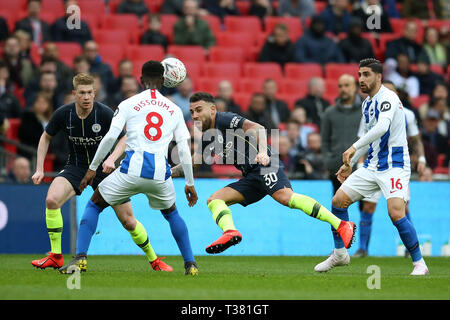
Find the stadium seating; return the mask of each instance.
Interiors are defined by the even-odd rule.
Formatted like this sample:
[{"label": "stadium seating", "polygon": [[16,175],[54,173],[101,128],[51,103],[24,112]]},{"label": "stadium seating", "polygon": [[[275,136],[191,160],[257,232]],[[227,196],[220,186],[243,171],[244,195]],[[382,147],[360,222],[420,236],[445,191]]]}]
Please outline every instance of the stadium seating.
[{"label": "stadium seating", "polygon": [[127,45],[127,44],[131,43],[130,39],[130,35],[128,31],[126,30],[110,30],[96,29],[92,29],[91,32],[95,41],[100,45],[107,43]]},{"label": "stadium seating", "polygon": [[294,17],[285,17],[269,16],[264,19],[265,25],[265,32],[268,34],[272,33],[273,30],[277,24],[282,23],[288,26],[290,39],[294,43],[303,33],[303,30],[300,18]]},{"label": "stadium seating", "polygon": [[224,20],[225,28],[226,31],[238,32],[242,32],[242,30],[246,30],[246,32],[257,33],[262,33],[262,25],[260,19],[255,16],[226,16]]},{"label": "stadium seating", "polygon": [[[65,13],[64,2],[60,0],[42,0],[41,3],[41,12],[52,12],[58,16],[59,17],[64,16]],[[12,2],[16,2],[14,1],[9,1]]]},{"label": "stadium seating", "polygon": [[219,176],[216,178],[229,178],[230,173],[232,175],[240,176],[243,174],[237,169],[233,165],[229,165],[223,164],[224,165],[217,164],[213,164],[211,167],[213,173],[217,174]]},{"label": "stadium seating", "polygon": [[215,37],[222,31],[222,25],[219,17],[218,17],[214,15],[208,15],[200,18],[208,22],[209,26]]},{"label": "stadium seating", "polygon": [[354,63],[341,63],[343,64],[335,63],[328,63],[327,65],[326,63],[324,70],[325,74],[325,78],[337,80],[342,74],[348,74],[353,75],[357,80],[358,76],[358,64]]},{"label": "stadium seating", "polygon": [[74,58],[82,53],[82,49],[80,44],[79,43],[69,42],[55,42],[56,47],[57,46],[59,54],[59,59],[65,63],[67,65],[71,67],[73,66],[73,60]]},{"label": "stadium seating", "polygon": [[218,63],[229,62],[240,63],[244,63],[247,59],[246,53],[244,49],[237,47],[212,47],[209,51],[209,61]]},{"label": "stadium seating", "polygon": [[237,84],[235,88],[234,87],[235,91],[242,93],[247,93],[252,94],[256,92],[262,92],[262,90],[263,84],[265,80],[264,78],[255,78],[249,77],[251,78],[242,78],[238,79]]},{"label": "stadium seating", "polygon": [[125,49],[126,53],[126,57],[131,60],[146,60],[144,59],[153,60],[159,60],[159,61],[163,60],[165,55],[164,48],[159,45],[134,45],[132,46],[127,46]]},{"label": "stadium seating", "polygon": [[202,77],[198,78],[196,82],[195,87],[198,91],[203,91],[208,92],[214,96],[216,96],[218,91],[218,85],[221,81],[226,80],[230,81],[232,83],[233,89],[236,85],[237,79],[234,77],[224,77],[226,76],[214,77],[208,76],[206,77]]},{"label": "stadium seating", "polygon": [[200,46],[195,46],[193,45],[191,46],[169,45],[168,48],[167,53],[168,53],[176,57],[182,61],[186,61],[205,62],[206,60],[206,56],[204,48]]},{"label": "stadium seating", "polygon": [[419,95],[418,97],[412,98],[411,99],[412,106],[418,109],[419,108],[424,104],[429,102],[429,96],[427,95]]},{"label": "stadium seating", "polygon": [[106,7],[104,2],[102,1],[82,0],[78,0],[77,3],[80,8],[81,12],[81,16],[82,20],[85,14],[88,14],[93,15],[91,14],[101,15],[106,12],[105,11]]},{"label": "stadium seating", "polygon": [[278,63],[245,63],[243,66],[243,75],[246,77],[263,78],[267,79],[268,78],[274,79],[275,81],[280,82],[283,77],[281,67]]},{"label": "stadium seating", "polygon": [[278,90],[284,94],[291,95],[295,95],[298,97],[304,96],[307,94],[308,90],[308,80],[301,80],[287,79],[283,79],[281,88]]},{"label": "stadium seating", "polygon": [[252,96],[252,94],[251,93],[243,92],[237,92],[233,94],[233,98],[234,102],[240,106],[243,113],[247,112],[249,107]]},{"label": "stadium seating", "polygon": [[284,67],[284,73],[285,77],[291,79],[304,80],[308,80],[312,77],[323,77],[323,70],[321,65],[316,63],[287,63]]}]

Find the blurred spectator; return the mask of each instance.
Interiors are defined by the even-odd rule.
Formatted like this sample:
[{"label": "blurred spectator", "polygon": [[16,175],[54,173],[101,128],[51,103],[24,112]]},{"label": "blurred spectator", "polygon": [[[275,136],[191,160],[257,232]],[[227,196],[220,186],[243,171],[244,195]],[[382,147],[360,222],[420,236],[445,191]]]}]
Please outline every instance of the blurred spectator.
[{"label": "blurred spectator", "polygon": [[241,14],[240,13],[237,7],[236,8],[235,0],[209,0],[204,2],[204,6],[207,11],[211,14],[219,17],[223,23],[225,17],[229,15],[233,15],[237,16]]},{"label": "blurred spectator", "polygon": [[89,73],[90,65],[90,63],[88,59],[85,55],[81,55],[74,57],[73,64],[73,72],[74,72],[73,76],[79,73]]},{"label": "blurred spectator", "polygon": [[18,157],[14,160],[12,170],[9,172],[8,177],[6,181],[8,183],[13,183],[24,184],[31,183],[31,171],[30,162],[27,158],[23,157]]},{"label": "blurred spectator", "polygon": [[266,109],[266,103],[264,95],[261,93],[254,93],[251,98],[249,108],[245,117],[249,120],[257,123],[263,126],[266,130],[276,129],[276,127],[273,123],[271,119],[269,114]]},{"label": "blurred spectator", "polygon": [[402,18],[418,18],[424,20],[436,19],[440,19],[442,15],[441,14],[441,0],[403,0],[402,13]]},{"label": "blurred spectator", "polygon": [[331,63],[329,62],[343,63],[345,60],[340,49],[332,39],[325,35],[325,23],[322,17],[314,16],[311,21],[310,28],[305,33],[296,43],[297,61],[304,63],[309,63],[313,62],[322,64]]},{"label": "blurred spectator", "polygon": [[4,18],[0,16],[0,43],[4,41],[4,40],[8,38],[9,34],[9,30],[7,22]]},{"label": "blurred spectator", "polygon": [[323,79],[318,77],[314,77],[309,80],[308,88],[308,92],[305,98],[300,99],[295,102],[295,108],[302,107],[305,109],[306,113],[307,121],[315,124],[320,127],[321,116],[330,105],[330,104],[327,100],[323,99],[323,97],[325,90],[325,84]]},{"label": "blurred spectator", "polygon": [[420,93],[420,88],[419,81],[411,70],[410,65],[410,61],[408,55],[400,52],[397,56],[397,60],[390,59],[385,62],[384,78],[388,80],[393,82],[396,88],[401,88],[406,91],[411,98],[417,97]]},{"label": "blurred spectator", "polygon": [[114,76],[110,66],[102,61],[101,57],[98,52],[98,44],[94,41],[91,40],[86,42],[84,46],[84,54],[87,58],[90,64],[89,73],[98,73],[102,80],[103,85],[108,88],[111,82],[114,78]]},{"label": "blurred spectator", "polygon": [[109,86],[107,91],[112,95],[120,91],[121,84],[124,77],[133,76],[133,72],[134,66],[132,61],[128,59],[124,59],[119,62],[118,69],[118,77],[115,78],[110,80]]},{"label": "blurred spectator", "polygon": [[149,14],[148,19],[148,28],[146,32],[142,35],[141,40],[141,44],[148,44],[159,45],[163,46],[166,51],[168,44],[168,40],[166,36],[161,33],[161,25],[160,16],[157,14]]},{"label": "blurred spectator", "polygon": [[[76,42],[84,45],[87,41],[92,40],[92,36],[89,25],[85,21],[81,19],[80,24],[80,28],[72,28],[70,21],[68,22],[69,17],[73,14],[73,11],[67,9],[72,5],[77,5],[77,2],[74,0],[68,0],[65,4],[65,15],[55,21],[51,27],[52,37],[53,41],[58,42]],[[71,28],[69,30],[69,24]]]},{"label": "blurred spectator", "polygon": [[[56,94],[53,99],[54,107],[55,109],[59,107],[62,100],[61,94],[66,91],[71,89],[71,84],[69,88],[69,84],[68,79],[57,73],[57,61],[54,57],[46,56],[42,58],[38,71],[37,69],[32,80],[31,80],[25,90],[26,108],[30,107],[33,102],[35,97],[38,92],[43,90],[53,96],[53,90]],[[50,82],[53,84],[51,80],[53,78],[47,75],[43,81],[42,76],[45,73],[52,73],[55,77],[56,89],[49,90]],[[42,87],[43,84],[45,88]],[[41,82],[44,81],[45,83]]]},{"label": "blurred spectator", "polygon": [[97,101],[106,105],[108,105],[109,100],[107,92],[101,80],[101,77],[96,73],[92,73],[94,74],[91,74],[94,79],[95,99],[95,101]]},{"label": "blurred spectator", "polygon": [[440,82],[435,84],[431,93],[429,102],[419,106],[419,110],[421,118],[425,118],[428,111],[434,101],[442,99],[446,100],[448,104],[449,98],[448,89],[445,83],[446,82]]},{"label": "blurred spectator", "polygon": [[425,157],[427,158],[427,162],[433,170],[437,164],[435,157],[439,153],[448,154],[448,147],[447,143],[448,138],[439,133],[438,127],[440,122],[441,118],[438,111],[434,109],[429,109],[423,121],[422,139],[424,143],[425,151]]},{"label": "blurred spectator", "polygon": [[10,78],[13,83],[20,88],[25,87],[32,78],[33,76],[33,66],[30,60],[25,58],[21,57],[20,52],[20,48],[19,41],[17,37],[11,36],[4,41],[4,47],[3,58],[9,70]]},{"label": "blurred spectator", "polygon": [[292,146],[289,137],[285,135],[279,135],[278,149],[280,161],[283,163],[286,172],[289,172],[294,169],[294,158],[291,153],[290,151]]},{"label": "blurred spectator", "polygon": [[403,35],[401,38],[387,42],[386,47],[386,54],[385,52],[386,59],[391,58],[397,58],[398,54],[402,53],[408,55],[410,63],[415,64],[421,55],[425,54],[421,45],[416,42],[418,28],[415,21],[408,21],[405,25],[403,31]]},{"label": "blurred spectator", "polygon": [[273,14],[273,10],[272,5],[270,0],[252,0],[249,2],[251,2],[248,14],[254,16],[256,16],[260,18],[262,22],[264,22],[264,18],[268,16],[272,16]]},{"label": "blurred spectator", "polygon": [[9,128],[9,122],[7,118],[0,112],[0,135],[2,135],[6,133]]},{"label": "blurred spectator", "polygon": [[29,92],[25,94],[26,102],[26,108],[30,108],[33,105],[38,93],[45,94],[50,101],[54,111],[61,106],[63,101],[63,95],[64,93],[58,90],[58,84],[56,74],[52,72],[44,72],[40,74],[38,91],[29,91],[32,90],[36,90],[33,88],[27,89]]},{"label": "blurred spectator", "polygon": [[321,138],[320,134],[316,133],[310,133],[307,138],[307,147],[305,151],[301,151],[294,159],[295,164],[294,167],[295,177],[303,179],[325,179],[326,175],[325,176],[326,171],[323,160],[321,152]]},{"label": "blurred spectator", "polygon": [[441,75],[430,70],[430,64],[428,56],[422,56],[417,63],[417,72],[415,72],[415,76],[416,76],[419,82],[420,90],[420,95],[431,95],[434,87],[438,82],[444,82],[444,78]]},{"label": "blurred spectator", "polygon": [[278,15],[281,16],[296,16],[303,19],[313,16],[315,12],[314,0],[279,0]]},{"label": "blurred spectator", "polygon": [[73,73],[69,66],[67,66],[64,62],[59,59],[59,50],[57,46],[54,42],[49,42],[44,45],[44,50],[42,54],[42,59],[50,58],[56,60],[56,71],[58,80],[62,83],[64,80],[64,91],[71,90],[72,88],[72,83]]},{"label": "blurred spectator", "polygon": [[358,139],[358,131],[361,120],[361,106],[362,100],[357,93],[357,86],[355,78],[347,74],[343,74],[338,81],[339,97],[334,106],[327,109],[322,116],[321,127],[320,131],[322,139],[322,147],[324,164],[328,171],[333,187],[335,193],[341,184],[337,179],[336,174],[342,164],[342,153]]},{"label": "blurred spectator", "polygon": [[430,110],[434,110],[438,111],[440,119],[438,126],[438,132],[445,137],[449,137],[450,131],[450,111],[448,102],[444,99],[436,99],[438,100],[433,100],[430,105]]},{"label": "blurred spectator", "polygon": [[440,65],[445,68],[447,66],[448,60],[446,49],[443,44],[439,42],[439,33],[437,29],[433,27],[428,27],[425,31],[423,44],[423,48],[425,51],[430,61],[430,64],[435,64]]},{"label": "blurred spectator", "polygon": [[120,91],[113,95],[110,99],[108,104],[111,109],[115,111],[120,103],[124,100],[130,98],[130,97],[139,93],[139,87],[138,83],[134,77],[130,76],[123,76]]},{"label": "blurred spectator", "polygon": [[182,14],[183,8],[183,4],[184,0],[164,0],[164,1],[161,7],[161,14],[175,14],[181,16]]},{"label": "blurred spectator", "polygon": [[386,33],[390,33],[393,31],[389,20],[389,16],[384,9],[382,4],[380,0],[364,0],[355,3],[358,4],[358,8],[353,11],[352,15],[361,19],[362,24],[364,32]]},{"label": "blurred spectator", "polygon": [[318,131],[318,127],[314,124],[307,122],[306,113],[305,109],[303,107],[299,106],[292,111],[290,120],[292,120],[299,124],[299,142],[297,145],[299,150],[305,150],[307,146],[307,138],[310,133],[316,132]]},{"label": "blurred spectator", "polygon": [[291,118],[287,121],[286,128],[286,136],[289,138],[291,147],[289,152],[290,152],[291,157],[295,157],[298,153],[299,151],[303,150],[303,148],[300,139],[300,126],[301,126],[299,122],[293,118]]},{"label": "blurred spectator", "polygon": [[386,12],[390,18],[401,18],[401,15],[397,7],[397,1],[395,0],[381,0],[381,3]]},{"label": "blurred spectator", "polygon": [[31,58],[31,38],[30,34],[23,30],[18,30],[14,32],[14,36],[18,39],[19,43],[20,51],[20,55],[21,57],[29,60],[33,63],[32,59]]},{"label": "blurred spectator", "polygon": [[286,102],[276,98],[277,93],[278,89],[277,83],[272,79],[266,79],[263,84],[263,94],[265,98],[266,104],[266,109],[271,119],[273,124],[278,127],[280,123],[285,123],[289,119],[290,113]]},{"label": "blurred spectator", "polygon": [[217,97],[223,99],[226,103],[227,111],[230,112],[236,113],[240,115],[242,115],[243,114],[241,106],[240,106],[234,102],[233,97],[233,91],[234,93],[233,87],[231,82],[227,80],[223,80],[219,82],[218,86],[218,90]]},{"label": "blurred spectator", "polygon": [[325,31],[335,33],[333,34],[337,35],[342,32],[348,32],[351,16],[350,12],[348,10],[349,4],[349,0],[333,0],[335,1],[330,1],[328,6],[319,14],[324,19],[325,23]]},{"label": "blurred spectator", "polygon": [[215,99],[216,110],[219,112],[227,112],[227,105],[225,100],[221,98],[217,97]]},{"label": "blurred spectator", "polygon": [[191,79],[192,78],[186,77],[184,81],[177,87],[177,92],[173,95],[171,96],[171,100],[178,106],[179,106],[183,113],[184,118],[186,122],[192,120],[191,118],[190,111],[190,104],[189,99],[192,94],[193,90],[193,87]]},{"label": "blurred spectator", "polygon": [[275,26],[272,34],[268,36],[266,41],[259,55],[259,62],[274,62],[278,63],[283,67],[285,63],[293,62],[297,61],[296,49],[294,44],[290,41],[289,34],[289,30],[286,24],[281,23]]},{"label": "blurred spectator", "polygon": [[349,28],[348,34],[346,38],[341,40],[338,44],[347,63],[359,63],[362,59],[367,58],[376,58],[371,43],[365,38],[361,37],[362,29],[362,25],[361,21],[357,18],[352,18]]},{"label": "blurred spectator", "polygon": [[75,102],[75,97],[73,93],[71,92],[67,92],[64,96],[63,101],[63,105],[64,105]]},{"label": "blurred spectator", "polygon": [[41,46],[45,42],[52,40],[51,32],[50,27],[47,23],[39,18],[39,15],[41,11],[41,0],[28,0],[27,7],[27,16],[21,20],[17,21],[15,30],[23,30],[30,34],[33,41],[37,46]]},{"label": "blurred spectator", "polygon": [[[51,101],[46,93],[39,93],[34,102],[32,107],[24,112],[21,119],[21,124],[18,131],[18,137],[20,142],[30,147],[37,148],[39,143],[40,137],[48,123],[53,113]],[[68,148],[66,138],[63,132],[60,132],[54,137],[52,139],[49,146],[49,152],[55,155],[54,170],[59,171],[64,165],[66,161],[66,151]],[[33,155],[27,153],[19,150],[19,154],[31,160]]]},{"label": "blurred spectator", "polygon": [[178,45],[199,45],[207,49],[215,44],[215,38],[209,26],[208,22],[199,18],[199,10],[197,1],[193,0],[185,0],[183,4],[183,16],[174,24],[174,43]]},{"label": "blurred spectator", "polygon": [[[21,114],[22,109],[19,101],[15,95],[11,91],[12,87],[9,78],[9,71],[4,61],[0,59],[0,114],[2,119],[7,118],[19,118]],[[3,121],[0,121],[0,125],[1,125]]]},{"label": "blurred spectator", "polygon": [[143,16],[145,14],[149,12],[149,10],[146,4],[143,0],[123,0],[118,6],[116,10],[117,15],[118,14],[134,14],[138,16],[139,18]]}]

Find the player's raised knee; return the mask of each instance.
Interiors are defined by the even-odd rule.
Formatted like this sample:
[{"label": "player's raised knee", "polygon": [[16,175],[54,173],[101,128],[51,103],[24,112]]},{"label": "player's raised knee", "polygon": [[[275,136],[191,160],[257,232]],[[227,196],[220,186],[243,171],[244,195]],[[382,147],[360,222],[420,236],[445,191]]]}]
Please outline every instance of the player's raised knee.
[{"label": "player's raised knee", "polygon": [[46,208],[51,209],[57,209],[61,207],[59,199],[53,195],[47,195],[46,200]]},{"label": "player's raised knee", "polygon": [[332,206],[336,208],[346,208],[351,204],[347,200],[344,193],[339,190],[338,190],[332,199]]}]

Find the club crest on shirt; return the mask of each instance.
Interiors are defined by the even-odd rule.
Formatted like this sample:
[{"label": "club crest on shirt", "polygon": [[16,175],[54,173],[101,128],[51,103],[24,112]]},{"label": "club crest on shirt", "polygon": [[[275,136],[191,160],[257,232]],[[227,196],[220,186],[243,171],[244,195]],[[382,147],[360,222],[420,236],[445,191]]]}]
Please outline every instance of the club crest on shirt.
[{"label": "club crest on shirt", "polygon": [[96,133],[100,132],[101,128],[101,125],[97,123],[96,123],[92,125],[92,131]]},{"label": "club crest on shirt", "polygon": [[382,112],[389,111],[391,107],[391,104],[390,103],[385,101],[385,102],[382,103],[380,107],[380,111]]}]

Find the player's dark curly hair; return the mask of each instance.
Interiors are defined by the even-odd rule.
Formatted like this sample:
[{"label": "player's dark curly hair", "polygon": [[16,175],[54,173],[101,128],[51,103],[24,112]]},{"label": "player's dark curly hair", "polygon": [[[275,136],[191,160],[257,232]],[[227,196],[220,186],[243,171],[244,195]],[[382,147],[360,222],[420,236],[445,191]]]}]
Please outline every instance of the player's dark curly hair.
[{"label": "player's dark curly hair", "polygon": [[215,100],[214,97],[210,94],[206,92],[195,92],[190,98],[190,103],[201,101],[203,101],[215,104]]},{"label": "player's dark curly hair", "polygon": [[370,68],[373,72],[382,74],[383,72],[383,67],[380,61],[376,59],[372,58],[367,58],[362,60],[361,60],[359,64],[359,68],[366,67]]},{"label": "player's dark curly hair", "polygon": [[145,63],[142,67],[142,76],[146,78],[156,78],[163,77],[164,73],[164,66],[158,61],[150,60]]}]

